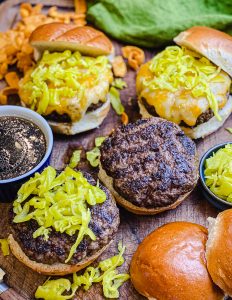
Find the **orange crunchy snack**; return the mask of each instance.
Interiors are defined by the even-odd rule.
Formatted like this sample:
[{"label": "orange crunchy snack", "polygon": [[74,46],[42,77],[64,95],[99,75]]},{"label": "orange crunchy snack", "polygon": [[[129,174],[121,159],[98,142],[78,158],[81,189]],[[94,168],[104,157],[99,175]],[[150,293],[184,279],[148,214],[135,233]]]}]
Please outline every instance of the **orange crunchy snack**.
[{"label": "orange crunchy snack", "polygon": [[124,125],[127,125],[129,121],[128,115],[127,115],[124,111],[121,116],[121,120]]},{"label": "orange crunchy snack", "polygon": [[16,64],[17,67],[20,72],[24,73],[34,65],[35,63],[33,59],[33,49],[29,43],[30,34],[40,25],[55,22],[74,23],[78,26],[84,26],[86,23],[85,18],[84,1],[80,0],[81,8],[78,13],[73,12],[63,13],[58,12],[56,7],[51,7],[46,15],[41,12],[43,5],[39,4],[33,6],[29,3],[22,3],[20,7],[20,12],[21,20],[16,24],[14,28],[4,32],[0,32],[0,80],[5,78],[11,89],[5,89],[0,92],[0,104],[5,104],[7,100],[7,95],[16,91],[16,86],[12,86],[8,83],[13,80],[17,80],[16,77],[12,78],[11,76],[16,76],[7,74],[9,66]]},{"label": "orange crunchy snack", "polygon": [[87,10],[87,5],[86,0],[74,0],[75,8],[76,15],[77,14],[86,14]]},{"label": "orange crunchy snack", "polygon": [[128,62],[129,66],[135,70],[137,70],[138,69],[140,65],[144,63],[145,59],[144,51],[141,49],[135,46],[124,46],[126,47],[122,47],[122,53],[124,58],[128,59]]},{"label": "orange crunchy snack", "polygon": [[127,68],[122,56],[115,56],[113,60],[112,65],[113,72],[116,78],[117,77],[123,77],[125,76],[127,72]]}]

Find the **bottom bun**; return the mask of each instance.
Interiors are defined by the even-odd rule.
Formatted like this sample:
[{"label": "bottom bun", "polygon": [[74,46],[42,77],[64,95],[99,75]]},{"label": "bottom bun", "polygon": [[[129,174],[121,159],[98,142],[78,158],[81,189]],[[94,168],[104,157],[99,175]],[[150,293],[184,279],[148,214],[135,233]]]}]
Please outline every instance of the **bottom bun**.
[{"label": "bottom bun", "polygon": [[226,294],[232,297],[232,254],[231,256],[232,248],[232,209],[228,209],[223,212],[219,213],[216,219],[208,218],[209,224],[209,236],[206,247],[207,266],[212,279]]},{"label": "bottom bun", "polygon": [[143,215],[154,215],[162,212],[168,210],[176,208],[192,191],[189,192],[185,194],[180,197],[172,204],[164,207],[154,208],[149,209],[151,208],[140,207],[133,204],[124,198],[120,195],[118,193],[114,188],[113,185],[113,178],[112,178],[106,174],[105,170],[102,167],[100,162],[99,167],[99,172],[98,176],[99,178],[110,191],[113,195],[115,198],[117,203],[129,211],[136,214]]},{"label": "bottom bun", "polygon": [[92,256],[85,259],[79,263],[74,265],[71,265],[60,263],[50,265],[48,264],[39,263],[28,258],[25,254],[22,249],[18,243],[11,234],[10,236],[9,234],[8,241],[9,245],[12,253],[18,260],[36,272],[46,275],[52,275],[54,276],[70,274],[78,271],[88,266],[102,254],[112,242],[111,240],[106,246],[105,246],[93,255]]},{"label": "bottom bun", "polygon": [[[181,126],[181,128],[185,133],[188,136],[193,139],[203,138],[219,129],[230,115],[232,111],[232,96],[230,96],[225,106],[219,111],[219,115],[221,116],[222,120],[220,121],[214,116],[206,122],[197,126],[192,128],[188,127]],[[144,105],[139,101],[138,102],[140,110],[140,114],[141,114],[143,118],[146,118],[155,117],[149,113],[146,109]]]},{"label": "bottom bun", "polygon": [[52,129],[55,133],[59,133],[67,135],[74,135],[78,133],[84,132],[98,127],[103,121],[107,115],[110,109],[110,100],[108,96],[107,99],[105,103],[97,109],[88,113],[85,114],[82,119],[76,122],[68,123],[57,122],[48,120],[48,122]]}]

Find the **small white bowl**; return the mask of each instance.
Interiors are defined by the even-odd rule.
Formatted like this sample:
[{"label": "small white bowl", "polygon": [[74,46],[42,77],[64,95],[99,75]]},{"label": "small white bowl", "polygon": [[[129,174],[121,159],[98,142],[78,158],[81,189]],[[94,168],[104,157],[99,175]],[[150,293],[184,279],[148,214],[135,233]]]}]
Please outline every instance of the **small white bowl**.
[{"label": "small white bowl", "polygon": [[0,106],[0,117],[5,116],[9,116],[20,117],[32,122],[39,127],[42,131],[45,137],[46,141],[46,152],[43,158],[38,165],[37,165],[32,169],[26,173],[20,176],[15,177],[10,179],[0,180],[0,202],[6,202],[13,201],[16,195],[18,190],[22,184],[30,178],[36,172],[41,172],[45,167],[49,165],[51,155],[53,146],[53,134],[51,129],[46,120],[42,116],[30,109],[17,106],[6,105],[4,106]]}]

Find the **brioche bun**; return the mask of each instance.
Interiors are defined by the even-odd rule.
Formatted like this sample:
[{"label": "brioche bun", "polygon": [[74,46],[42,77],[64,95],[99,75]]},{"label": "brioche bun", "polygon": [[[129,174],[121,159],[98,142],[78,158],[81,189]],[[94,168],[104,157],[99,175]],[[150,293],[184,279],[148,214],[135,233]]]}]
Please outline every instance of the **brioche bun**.
[{"label": "brioche bun", "polygon": [[36,272],[46,275],[61,276],[72,273],[77,272],[82,269],[88,266],[104,252],[112,242],[113,241],[111,241],[105,246],[93,255],[75,265],[71,265],[60,263],[53,264],[51,265],[47,264],[39,263],[30,259],[23,251],[18,242],[14,239],[13,235],[9,235],[8,240],[9,245],[12,253],[19,261]]},{"label": "brioche bun", "polygon": [[[218,112],[221,117],[221,121],[220,121],[214,116],[208,120],[208,121],[196,126],[191,128],[191,127],[180,126],[183,131],[184,131],[186,135],[193,139],[196,139],[203,138],[214,132],[220,128],[224,123],[230,115],[232,111],[232,96],[229,96],[228,100],[225,106]],[[138,103],[140,111],[142,118],[149,118],[153,117],[147,110],[141,101],[138,101]]]},{"label": "brioche bun", "polygon": [[[206,96],[202,96],[196,97],[190,94],[191,91],[180,86],[176,91],[172,91],[163,89],[158,89],[151,91],[143,84],[144,80],[153,78],[154,74],[149,69],[149,62],[143,65],[140,69],[137,76],[136,85],[139,102],[140,112],[143,118],[148,118],[156,115],[156,111],[159,116],[164,117],[179,124],[184,132],[193,139],[203,138],[217,130],[221,127],[232,112],[232,98],[227,96],[230,90],[232,71],[232,37],[225,33],[211,28],[198,26],[200,27],[193,27],[179,34],[174,40],[178,45],[194,51],[200,54],[208,59],[222,70],[219,70],[219,75],[223,77],[223,81],[210,81],[209,85],[212,93],[218,103],[219,108],[218,114],[222,117],[220,122],[212,113],[212,109]],[[165,111],[164,115],[159,115],[160,111]],[[178,112],[181,116],[175,119],[173,116],[178,116]],[[183,99],[188,100],[185,105]],[[189,125],[181,125],[186,123]],[[154,105],[149,104],[154,102]]]},{"label": "brioche bun", "polygon": [[218,300],[224,298],[223,293],[216,287],[211,279],[206,267],[205,252],[205,248],[207,237],[207,229],[199,225],[186,222],[174,222],[163,226],[154,231],[144,239],[136,251],[132,259],[130,270],[131,279],[134,286],[139,293],[151,300],[205,300]]},{"label": "brioche bun", "polygon": [[179,35],[174,38],[175,43],[181,46],[183,46],[201,54],[218,66],[232,77],[232,36],[218,30],[212,28],[200,26],[195,26],[185,31],[180,33]]},{"label": "brioche bun", "polygon": [[209,224],[209,236],[206,249],[207,266],[210,274],[215,284],[217,284],[227,295],[232,296],[232,254],[231,256],[232,248],[232,209],[228,209],[218,214],[217,219],[208,218]]},{"label": "brioche bun", "polygon": [[29,42],[35,49],[35,59],[38,60],[41,56],[41,55],[45,50],[54,51],[58,51],[62,52],[68,49],[72,51],[78,51],[84,55],[94,56],[92,57],[103,55],[110,55],[114,51],[113,46],[110,40],[100,31],[88,26],[78,27],[72,24],[54,23],[50,23],[37,27],[32,33]]},{"label": "brioche bun", "polygon": [[[38,27],[33,31],[30,37],[30,43],[34,48],[34,56],[37,61],[45,50],[62,52],[66,50],[79,51],[81,54],[96,57],[100,55],[105,55],[112,56],[114,51],[111,41],[101,32],[89,26],[78,27],[74,24],[54,23],[48,23],[50,24],[45,24]],[[106,97],[106,101],[99,107],[89,112],[87,111],[80,120],[67,122],[52,120],[48,118],[48,122],[55,133],[58,133],[68,135],[72,135],[87,131],[98,127],[103,121],[107,115],[110,109],[110,100],[107,94]],[[25,101],[25,97],[19,92],[22,106],[26,106],[27,101]],[[73,97],[72,102],[74,103],[77,97]],[[102,86],[102,83],[98,84]]]},{"label": "brioche bun", "polygon": [[110,191],[113,195],[115,198],[117,203],[124,208],[131,212],[135,214],[142,215],[154,215],[165,211],[168,210],[174,209],[185,200],[192,191],[189,192],[185,194],[178,198],[175,202],[170,205],[162,207],[156,208],[150,208],[140,207],[133,204],[124,198],[114,189],[113,184],[113,178],[107,175],[104,169],[102,167],[100,162],[99,164],[99,172],[98,176],[99,178]]}]

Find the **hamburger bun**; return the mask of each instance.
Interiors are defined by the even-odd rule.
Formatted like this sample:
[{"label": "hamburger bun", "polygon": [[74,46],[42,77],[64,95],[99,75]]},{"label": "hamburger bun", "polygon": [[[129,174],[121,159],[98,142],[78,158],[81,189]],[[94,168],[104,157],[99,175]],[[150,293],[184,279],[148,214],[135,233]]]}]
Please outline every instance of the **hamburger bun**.
[{"label": "hamburger bun", "polygon": [[200,26],[195,26],[185,31],[180,33],[179,35],[174,38],[174,42],[179,45],[183,46],[200,54],[207,58],[211,61],[218,66],[232,77],[232,36],[218,30],[212,28]]},{"label": "hamburger bun", "polygon": [[232,296],[232,257],[231,253],[232,249],[232,209],[228,209],[218,214],[217,218],[208,218],[209,224],[209,236],[206,249],[207,266],[210,274],[215,284],[216,284],[224,291],[226,295]]},{"label": "hamburger bun", "polygon": [[136,290],[141,294],[151,300],[218,300],[224,299],[224,295],[211,279],[206,266],[205,249],[207,238],[207,229],[199,225],[187,222],[173,222],[160,227],[154,231],[144,239],[137,249],[132,259],[130,270],[131,280]]},{"label": "hamburger bun", "polygon": [[97,252],[92,256],[86,259],[85,259],[79,263],[74,265],[70,265],[62,263],[58,263],[50,265],[48,264],[43,263],[39,263],[30,259],[23,251],[18,242],[14,239],[13,235],[9,235],[8,240],[9,246],[12,253],[19,261],[34,271],[41,274],[46,275],[61,276],[72,273],[77,272],[82,269],[88,266],[89,265],[101,255],[109,246],[112,242],[110,240],[109,244],[104,247]]},{"label": "hamburger bun", "polygon": [[101,146],[100,152],[101,152],[99,168],[99,178],[114,196],[118,204],[133,213],[143,215],[153,215],[168,210],[176,208],[181,202],[185,200],[195,187],[198,179],[198,159],[196,149],[194,142],[185,135],[178,125],[160,118],[153,118],[147,119],[142,119],[116,129],[111,136],[106,139]]},{"label": "hamburger bun", "polygon": [[110,40],[100,31],[88,26],[78,27],[72,24],[54,23],[48,23],[40,26],[33,31],[31,35],[29,40],[30,44],[34,47],[35,51],[35,59],[38,60],[41,56],[41,55],[45,50],[62,52],[68,49],[72,51],[78,51],[84,55],[96,57],[102,55],[109,55],[113,53],[114,49],[112,44]]},{"label": "hamburger bun", "polygon": [[[49,24],[41,25],[33,31],[30,37],[30,43],[33,47],[36,60],[40,59],[44,51],[47,50],[51,52],[62,52],[66,50],[78,51],[83,55],[95,57],[102,55],[109,57],[113,55],[114,49],[110,40],[101,32],[89,26],[78,27],[74,24],[50,23]],[[64,119],[58,115],[55,119],[47,117],[48,122],[55,133],[58,133],[68,135],[73,135],[96,128],[101,124],[107,115],[110,109],[110,100],[107,93],[109,89],[107,86],[112,79],[112,72],[109,70],[107,77],[103,74],[101,79],[91,90],[86,101],[92,101],[95,96],[94,104],[98,104],[100,98],[102,102],[101,105],[93,109],[82,114],[82,117],[75,120],[74,118],[69,121],[64,121]],[[29,70],[20,82],[19,96],[20,96],[22,106],[28,106],[28,94],[23,92],[23,86],[30,78],[31,70]],[[69,107],[65,108],[69,111],[69,115],[79,109],[78,99],[78,95],[69,99],[70,101]]]},{"label": "hamburger bun", "polygon": [[[46,275],[53,275],[57,276],[69,274],[79,271],[89,265],[95,260],[107,249],[114,239],[120,222],[119,211],[114,198],[110,192],[100,182],[98,188],[105,192],[106,198],[104,202],[93,205],[86,204],[90,213],[90,219],[88,227],[94,230],[95,240],[85,234],[79,244],[75,249],[74,252],[68,262],[66,261],[74,244],[77,239],[79,232],[77,229],[71,234],[64,231],[59,231],[54,228],[54,224],[49,226],[49,234],[47,240],[42,236],[34,237],[34,233],[40,226],[35,218],[27,221],[13,222],[17,214],[12,211],[10,214],[11,222],[11,233],[8,238],[9,246],[13,255],[22,263],[36,272]],[[93,186],[97,185],[96,181],[89,173],[81,171],[88,183]],[[56,178],[61,174],[61,171],[57,171]],[[56,196],[53,187],[50,191]],[[72,198],[77,193],[72,192]],[[24,205],[29,200],[25,199]],[[34,208],[32,204],[31,208],[32,212]]]},{"label": "hamburger bun", "polygon": [[[196,53],[198,53],[219,67],[218,72],[216,76],[220,76],[220,80],[216,80],[208,79],[206,88],[207,92],[197,96],[193,94],[191,89],[186,87],[181,82],[176,89],[167,88],[166,89],[159,85],[153,89],[148,86],[149,81],[154,77],[154,72],[150,68],[152,60],[142,65],[137,75],[136,84],[140,113],[144,119],[153,116],[159,116],[179,124],[184,132],[193,139],[203,138],[217,130],[221,127],[232,112],[232,99],[229,95],[230,91],[232,71],[232,37],[225,33],[211,28],[198,26],[200,27],[193,27],[179,34],[174,40],[176,44],[183,47],[188,50],[192,50],[196,54],[187,52],[186,54],[194,57],[194,59],[198,59]],[[167,48],[157,56],[157,68],[153,66],[158,74],[158,78],[163,82],[166,75],[169,80],[165,83],[172,86],[173,79],[169,72],[164,72],[169,68],[165,67],[163,72],[161,66],[167,51],[172,51]],[[214,96],[214,100],[210,101],[217,101],[218,105],[218,109],[213,109],[210,103],[209,93]],[[175,68],[176,60],[172,60],[170,67]],[[221,118],[221,120],[214,115],[215,110]],[[180,75],[182,71],[178,71]]]}]

